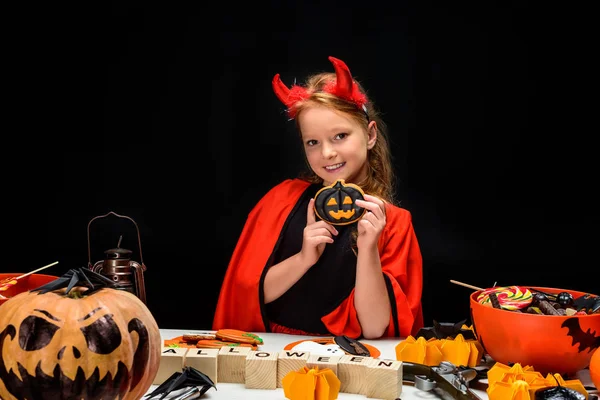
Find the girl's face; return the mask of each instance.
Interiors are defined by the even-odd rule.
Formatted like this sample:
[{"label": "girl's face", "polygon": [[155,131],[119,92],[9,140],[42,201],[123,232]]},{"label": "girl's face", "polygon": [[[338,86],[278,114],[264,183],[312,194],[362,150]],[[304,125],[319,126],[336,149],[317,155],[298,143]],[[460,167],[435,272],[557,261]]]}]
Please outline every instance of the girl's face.
[{"label": "girl's face", "polygon": [[369,132],[365,132],[361,125],[349,116],[323,106],[315,106],[304,110],[297,116],[303,144],[307,159],[312,170],[324,181],[324,185],[330,185],[338,179],[344,179],[346,183],[358,183],[367,178],[367,152],[374,146],[376,139],[376,125],[374,121],[369,124]]}]

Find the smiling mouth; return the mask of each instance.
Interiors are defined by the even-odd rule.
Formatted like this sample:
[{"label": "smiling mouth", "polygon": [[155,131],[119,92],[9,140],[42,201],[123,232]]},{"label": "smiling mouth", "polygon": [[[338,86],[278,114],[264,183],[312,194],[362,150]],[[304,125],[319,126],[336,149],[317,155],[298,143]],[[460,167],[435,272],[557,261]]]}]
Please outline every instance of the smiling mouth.
[{"label": "smiling mouth", "polygon": [[345,162],[343,162],[341,163],[335,164],[323,167],[328,171],[335,171],[339,169],[345,165]]}]

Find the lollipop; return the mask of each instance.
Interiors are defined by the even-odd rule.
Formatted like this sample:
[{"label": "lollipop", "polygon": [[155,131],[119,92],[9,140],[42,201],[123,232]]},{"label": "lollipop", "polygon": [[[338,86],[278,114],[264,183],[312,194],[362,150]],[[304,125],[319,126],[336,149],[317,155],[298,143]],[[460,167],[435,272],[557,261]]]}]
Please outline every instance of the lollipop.
[{"label": "lollipop", "polygon": [[477,300],[481,305],[493,306],[493,293],[497,297],[500,308],[513,311],[522,309],[530,305],[533,299],[533,296],[531,292],[528,288],[517,286],[507,286],[503,287],[494,287],[483,291],[478,295]]}]

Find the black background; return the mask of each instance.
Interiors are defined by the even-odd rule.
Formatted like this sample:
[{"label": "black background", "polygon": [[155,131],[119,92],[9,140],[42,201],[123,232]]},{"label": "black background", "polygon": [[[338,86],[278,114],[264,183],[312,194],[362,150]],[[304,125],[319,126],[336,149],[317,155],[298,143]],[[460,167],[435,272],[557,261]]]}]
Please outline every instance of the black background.
[{"label": "black background", "polygon": [[[270,187],[295,174],[304,166],[294,129],[271,89],[271,79],[277,72],[288,85],[320,70],[332,71],[328,55],[343,59],[383,113],[391,134],[401,204],[411,212],[424,259],[424,322],[468,319],[468,297],[472,290],[448,282],[453,279],[481,287],[516,284],[558,287],[598,293],[597,240],[597,60],[597,44],[587,19],[593,13],[574,4],[551,8],[543,3],[474,1],[462,2],[288,2],[188,5],[120,1],[69,5],[44,4],[5,12],[10,29],[3,48],[4,90],[2,149],[3,251],[0,272],[26,272],[57,260],[59,264],[45,271],[56,275],[103,259],[105,250],[116,247],[120,234],[136,262],[143,257],[148,305],[161,328],[209,329],[221,281],[248,211]],[[138,225],[142,244],[140,254],[135,227],[129,220],[112,217],[89,221],[110,211],[133,218]]]}]

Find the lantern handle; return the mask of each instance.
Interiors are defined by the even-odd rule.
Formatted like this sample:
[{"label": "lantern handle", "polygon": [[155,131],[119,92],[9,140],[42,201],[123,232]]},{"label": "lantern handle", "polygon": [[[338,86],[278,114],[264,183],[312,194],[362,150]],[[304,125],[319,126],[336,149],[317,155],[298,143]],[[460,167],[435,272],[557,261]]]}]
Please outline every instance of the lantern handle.
[{"label": "lantern handle", "polygon": [[[88,224],[87,229],[88,251],[88,265],[92,266],[91,259],[90,234],[90,226],[93,221],[97,219],[106,217],[110,215],[113,215],[117,217],[127,219],[131,221],[135,226],[137,232],[140,260],[141,264],[144,265],[143,261],[141,245],[141,241],[140,232],[137,223],[130,217],[118,214],[112,211],[105,214],[97,216],[91,219]],[[119,242],[120,244],[120,239]]]}]

